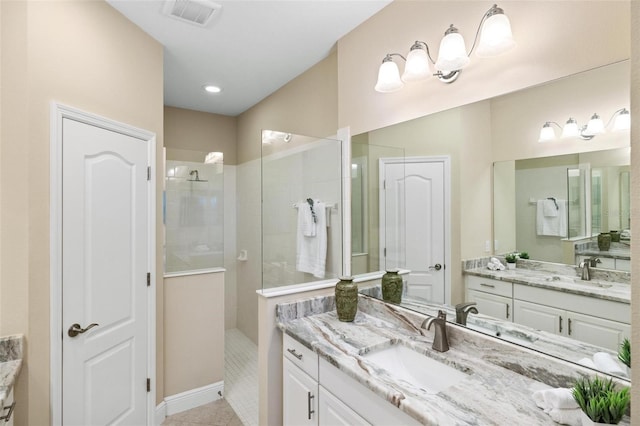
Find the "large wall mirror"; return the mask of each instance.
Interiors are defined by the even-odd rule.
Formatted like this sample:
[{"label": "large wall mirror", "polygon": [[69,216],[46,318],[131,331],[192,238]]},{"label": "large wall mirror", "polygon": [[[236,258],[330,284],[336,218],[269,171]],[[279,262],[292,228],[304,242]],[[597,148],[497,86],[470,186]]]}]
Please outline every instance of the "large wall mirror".
[{"label": "large wall mirror", "polygon": [[[571,116],[584,125],[595,111],[607,120],[617,109],[629,107],[629,63],[623,61],[508,94],[452,109],[352,137],[352,271],[354,275],[384,271],[389,266],[417,270],[423,277],[403,299],[402,306],[428,313],[436,306],[453,305],[465,301],[463,261],[519,250],[528,251],[533,259],[575,266],[578,254],[576,243],[584,243],[583,250],[602,232],[614,231],[630,235],[629,206],[629,132],[608,132],[591,140],[563,139],[538,143],[540,129],[547,120],[563,123]],[[404,164],[404,179],[416,174],[407,166],[416,160],[445,159],[450,168],[444,169],[450,181],[440,208],[448,219],[438,245],[408,250],[410,239],[425,241],[424,233],[411,227],[412,220],[420,225],[432,220],[433,210],[421,205],[400,204],[403,218],[395,223],[386,214],[390,206],[381,199],[389,180],[380,177],[386,175],[385,164],[392,159]],[[566,201],[567,226],[566,235],[540,237],[536,235],[534,202],[549,197]],[[397,226],[405,226],[399,243],[405,245],[402,257],[390,263],[388,246],[382,243],[389,235],[398,234]],[[433,277],[441,277],[445,291],[439,293]],[[401,188],[403,202],[410,198],[408,184]],[[548,342],[548,353],[555,356],[554,342]],[[625,250],[625,239],[621,237],[620,249]],[[441,250],[444,254],[441,259],[434,251]],[[418,261],[418,267],[409,264]]]}]

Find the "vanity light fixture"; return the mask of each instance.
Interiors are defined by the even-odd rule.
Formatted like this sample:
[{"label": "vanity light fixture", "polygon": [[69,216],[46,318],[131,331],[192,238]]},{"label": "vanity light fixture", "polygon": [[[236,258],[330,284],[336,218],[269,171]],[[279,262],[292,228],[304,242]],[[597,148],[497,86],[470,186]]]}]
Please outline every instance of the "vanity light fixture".
[{"label": "vanity light fixture", "polygon": [[597,113],[593,114],[587,125],[580,127],[575,119],[570,117],[562,128],[557,122],[551,121],[546,121],[540,131],[538,142],[545,142],[556,139],[555,131],[552,125],[556,126],[562,130],[561,137],[566,138],[576,137],[585,140],[590,140],[599,134],[605,133],[606,129],[610,125],[612,120],[614,120],[613,131],[621,131],[630,129],[630,112],[625,108],[621,108],[613,113],[613,114],[606,124],[604,122]]},{"label": "vanity light fixture", "polygon": [[205,160],[204,163],[207,164],[222,164],[223,162],[223,153],[221,152],[210,152],[205,156]]},{"label": "vanity light fixture", "polygon": [[[509,20],[502,9],[495,4],[483,15],[477,30],[473,44],[468,54],[462,35],[454,25],[450,25],[441,41],[438,58],[435,62],[430,55],[428,43],[421,41],[417,41],[412,45],[406,59],[401,53],[391,53],[386,55],[379,69],[375,90],[384,93],[394,92],[401,89],[405,82],[421,81],[435,74],[441,82],[452,83],[457,79],[462,69],[469,64],[471,55],[480,37],[475,54],[480,57],[490,57],[499,55],[515,47]],[[406,62],[402,78],[397,65],[393,60],[393,56],[398,56]],[[431,68],[432,63],[435,69],[435,73]]]}]

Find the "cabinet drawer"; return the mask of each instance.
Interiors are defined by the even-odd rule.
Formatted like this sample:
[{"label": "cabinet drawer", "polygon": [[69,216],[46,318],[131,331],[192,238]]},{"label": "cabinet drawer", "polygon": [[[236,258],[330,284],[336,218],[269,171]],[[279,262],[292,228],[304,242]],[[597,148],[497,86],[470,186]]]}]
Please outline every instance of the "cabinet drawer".
[{"label": "cabinet drawer", "polygon": [[480,291],[496,295],[512,298],[513,294],[512,289],[514,285],[510,282],[475,276],[467,275],[466,280],[468,289]]},{"label": "cabinet drawer", "polygon": [[295,365],[299,367],[315,380],[318,380],[318,355],[314,352],[287,334],[283,334],[283,354],[285,358],[290,360]]}]

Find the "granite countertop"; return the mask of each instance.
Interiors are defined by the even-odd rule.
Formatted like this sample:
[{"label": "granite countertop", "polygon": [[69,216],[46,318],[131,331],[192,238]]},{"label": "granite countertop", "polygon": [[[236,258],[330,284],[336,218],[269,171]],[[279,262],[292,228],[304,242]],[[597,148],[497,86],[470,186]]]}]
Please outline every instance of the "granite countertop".
[{"label": "granite countertop", "polygon": [[4,409],[4,404],[14,386],[21,369],[22,364],[24,335],[12,335],[0,338],[0,410]]},{"label": "granite countertop", "polygon": [[[430,425],[555,424],[550,417],[536,406],[531,396],[534,391],[551,387],[570,386],[576,378],[593,373],[593,371],[452,325],[447,325],[450,347],[449,351],[442,353],[432,350],[433,332],[419,328],[425,316],[360,294],[356,320],[351,323],[340,322],[336,315],[332,297],[310,299],[306,301],[278,305],[277,312],[280,329],[317,353],[333,365],[421,423]],[[464,380],[437,393],[428,392],[403,381],[399,381],[362,356],[368,352],[395,344],[402,344],[469,375]]]},{"label": "granite countertop", "polygon": [[611,258],[625,260],[630,260],[630,251],[629,247],[623,248],[625,247],[617,248],[612,247],[606,251],[602,251],[595,247],[591,247],[583,249],[576,249],[574,254],[579,255]]},{"label": "granite countertop", "polygon": [[560,270],[556,271],[540,270],[524,268],[508,269],[501,271],[489,270],[486,266],[464,269],[465,274],[472,275],[520,284],[543,288],[623,303],[630,304],[631,288],[629,283],[614,281],[609,278],[615,279],[623,274],[611,272],[603,272],[600,277],[595,277],[590,281],[584,281],[575,275],[570,275]]}]

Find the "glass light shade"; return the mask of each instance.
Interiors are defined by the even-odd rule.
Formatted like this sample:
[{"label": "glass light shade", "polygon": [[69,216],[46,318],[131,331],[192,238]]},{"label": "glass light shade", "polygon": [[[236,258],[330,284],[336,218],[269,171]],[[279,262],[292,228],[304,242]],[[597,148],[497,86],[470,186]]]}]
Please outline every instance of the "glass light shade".
[{"label": "glass light shade", "polygon": [[588,123],[586,128],[583,133],[589,136],[604,133],[605,129],[604,123],[598,114],[594,113]]},{"label": "glass light shade", "polygon": [[630,114],[628,110],[624,109],[616,116],[614,123],[613,130],[614,131],[630,130]]},{"label": "glass light shade", "polygon": [[554,140],[556,137],[554,130],[549,123],[545,123],[542,128],[541,128],[539,137],[538,142],[546,142],[552,140]]},{"label": "glass light shade", "polygon": [[400,78],[399,70],[396,64],[391,60],[384,60],[379,69],[378,78],[375,88],[376,92],[387,93],[394,92],[401,89],[404,85]]},{"label": "glass light shade", "polygon": [[477,56],[482,57],[490,57],[499,55],[508,51],[515,47],[516,44],[513,38],[511,28],[510,22],[507,16],[503,14],[495,14],[486,19],[483,25],[478,46],[476,52]]},{"label": "glass light shade", "polygon": [[572,118],[569,118],[566,123],[563,127],[562,134],[561,138],[578,137],[580,133],[576,120]]},{"label": "glass light shade", "polygon": [[422,48],[413,48],[408,54],[402,79],[404,82],[408,82],[424,80],[432,75],[429,64],[429,60],[426,51]]},{"label": "glass light shade", "polygon": [[464,68],[470,62],[463,37],[458,32],[451,32],[445,35],[441,41],[440,46],[439,55],[434,68],[446,73]]}]

